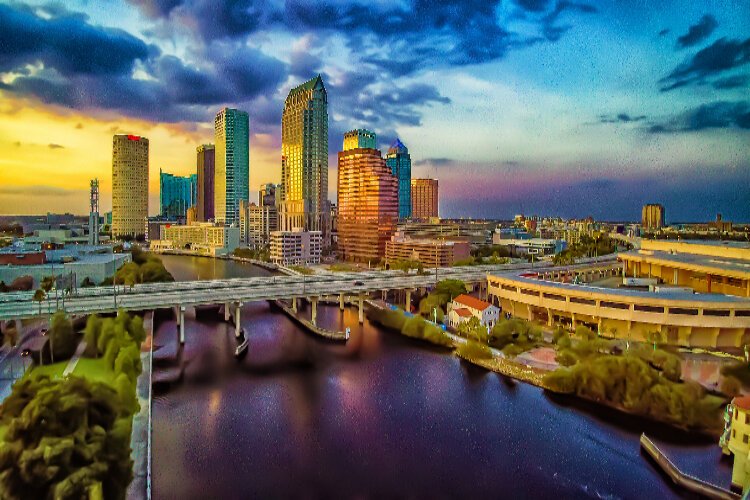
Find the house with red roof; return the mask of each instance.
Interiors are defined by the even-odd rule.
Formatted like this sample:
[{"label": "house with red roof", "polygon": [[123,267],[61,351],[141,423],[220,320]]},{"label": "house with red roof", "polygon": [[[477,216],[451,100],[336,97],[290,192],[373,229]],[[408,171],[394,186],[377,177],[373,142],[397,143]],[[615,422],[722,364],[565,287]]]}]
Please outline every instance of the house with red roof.
[{"label": "house with red roof", "polygon": [[490,303],[466,294],[462,294],[454,298],[448,305],[447,324],[454,328],[473,317],[477,318],[482,326],[494,327],[499,318],[500,309]]}]

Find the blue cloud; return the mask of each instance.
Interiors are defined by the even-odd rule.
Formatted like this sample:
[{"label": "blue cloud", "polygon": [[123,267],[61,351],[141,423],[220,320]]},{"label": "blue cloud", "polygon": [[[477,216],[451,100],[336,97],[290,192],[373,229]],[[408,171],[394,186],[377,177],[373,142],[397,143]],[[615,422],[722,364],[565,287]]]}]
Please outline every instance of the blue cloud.
[{"label": "blue cloud", "polygon": [[718,23],[713,15],[707,14],[701,18],[697,24],[690,26],[688,32],[677,39],[677,46],[681,48],[690,47],[695,45],[709,37],[714,31],[718,27]]},{"label": "blue cloud", "polygon": [[706,78],[737,68],[750,63],[750,38],[743,40],[721,38],[710,45],[700,50],[687,60],[676,68],[666,77],[659,81],[663,86],[661,91],[668,91],[691,84],[701,82]]}]

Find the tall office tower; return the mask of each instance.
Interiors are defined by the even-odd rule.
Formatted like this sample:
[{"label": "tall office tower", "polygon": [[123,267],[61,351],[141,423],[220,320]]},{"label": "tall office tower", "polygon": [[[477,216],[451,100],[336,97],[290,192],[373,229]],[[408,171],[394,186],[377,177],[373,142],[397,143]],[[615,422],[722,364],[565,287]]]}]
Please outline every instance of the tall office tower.
[{"label": "tall office tower", "polygon": [[260,185],[259,194],[259,199],[258,206],[276,206],[278,201],[277,190],[277,185],[272,183],[269,183]]},{"label": "tall office tower", "polygon": [[174,218],[185,218],[187,214],[188,209],[196,204],[197,200],[197,174],[182,177],[163,172],[160,168],[160,214],[165,217]]},{"label": "tall office tower", "polygon": [[411,179],[412,219],[426,219],[439,217],[438,200],[439,202],[438,183],[438,179]]},{"label": "tall office tower", "polygon": [[379,150],[372,148],[360,148],[346,149],[347,145],[355,145],[359,143],[345,140],[344,151],[338,153],[338,214],[337,223],[338,247],[343,260],[374,263],[380,260],[385,254],[385,245],[394,233],[398,217],[398,181],[387,166]]},{"label": "tall office tower", "polygon": [[648,204],[643,206],[642,211],[642,227],[645,229],[662,229],[665,225],[665,212],[664,207],[660,204]]},{"label": "tall office tower", "polygon": [[318,76],[292,89],[286,99],[282,117],[282,182],[281,187],[280,220],[281,230],[288,231],[299,226],[308,230],[321,230],[323,212],[328,196],[328,128],[327,93],[320,74]]},{"label": "tall office tower", "polygon": [[390,147],[386,156],[386,162],[393,174],[398,179],[399,191],[398,195],[399,199],[399,219],[406,219],[412,217],[411,184],[411,160],[407,147],[397,138],[394,143]]},{"label": "tall office tower", "polygon": [[149,148],[149,142],[147,138],[134,135],[117,134],[113,136],[112,175],[112,224],[111,228],[113,238],[133,237],[137,238],[145,236],[146,219],[148,215]]},{"label": "tall office tower", "polygon": [[220,224],[232,225],[238,223],[239,211],[239,201],[249,201],[249,121],[247,112],[229,108],[224,108],[215,117],[215,170],[214,199],[215,221]]},{"label": "tall office tower", "polygon": [[359,148],[377,149],[377,142],[375,133],[366,129],[355,129],[344,134],[343,151]]},{"label": "tall office tower", "polygon": [[203,222],[214,219],[214,197],[215,157],[215,149],[213,144],[205,144],[197,147],[197,193],[196,214],[197,220]]},{"label": "tall office tower", "polygon": [[91,245],[99,245],[99,233],[100,229],[99,224],[99,186],[98,179],[92,179],[90,182],[90,203],[89,226],[89,234],[88,243]]}]

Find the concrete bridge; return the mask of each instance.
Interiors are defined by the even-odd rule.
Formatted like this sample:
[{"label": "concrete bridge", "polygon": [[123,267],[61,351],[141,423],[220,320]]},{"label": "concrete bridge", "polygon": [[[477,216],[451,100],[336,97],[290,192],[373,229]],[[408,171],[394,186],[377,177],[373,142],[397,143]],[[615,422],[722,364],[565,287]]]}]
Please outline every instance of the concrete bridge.
[{"label": "concrete bridge", "polygon": [[[473,266],[434,269],[422,274],[408,274],[401,271],[373,271],[349,273],[260,277],[145,284],[128,287],[122,285],[79,289],[75,294],[56,299],[51,297],[41,302],[32,301],[33,292],[20,292],[0,294],[0,319],[4,321],[45,316],[51,311],[61,309],[70,314],[82,315],[113,312],[119,309],[136,310],[174,309],[180,331],[180,338],[184,343],[184,310],[189,307],[223,304],[226,321],[233,317],[237,335],[240,334],[240,307],[247,302],[273,300],[290,301],[294,310],[299,299],[310,301],[312,312],[312,324],[316,323],[317,303],[321,296],[338,296],[341,304],[349,297],[354,298],[359,308],[359,322],[364,320],[364,303],[371,293],[392,290],[404,290],[407,304],[411,303],[411,292],[418,289],[429,288],[444,279],[456,279],[479,286],[480,293],[486,294],[488,274],[532,267],[526,262],[514,264]],[[593,262],[613,261],[615,256],[607,256],[589,260]],[[535,264],[535,269],[547,267],[552,264],[545,262]]]}]

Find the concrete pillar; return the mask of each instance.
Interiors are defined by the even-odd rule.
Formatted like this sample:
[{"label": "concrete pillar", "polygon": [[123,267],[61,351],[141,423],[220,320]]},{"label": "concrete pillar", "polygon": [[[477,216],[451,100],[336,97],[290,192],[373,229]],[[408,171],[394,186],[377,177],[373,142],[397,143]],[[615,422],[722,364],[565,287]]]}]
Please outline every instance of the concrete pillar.
[{"label": "concrete pillar", "polygon": [[707,274],[707,293],[711,293],[712,281],[712,276],[709,274]]},{"label": "concrete pillar", "polygon": [[576,320],[575,313],[572,313],[571,316],[571,325],[573,330],[575,330],[577,326],[577,322]]},{"label": "concrete pillar", "polygon": [[551,311],[552,310],[548,308],[546,309],[547,315],[547,325],[548,327],[552,327],[553,325],[553,315]]},{"label": "concrete pillar", "polygon": [[674,269],[673,274],[673,283],[674,285],[678,285],[678,281],[679,273],[678,269]]},{"label": "concrete pillar", "polygon": [[345,297],[344,293],[340,293],[339,296],[339,304],[340,310],[342,310],[343,311],[345,307]]},{"label": "concrete pillar", "polygon": [[411,305],[411,289],[407,289],[406,291],[405,289],[405,310],[410,313]]},{"label": "concrete pillar", "polygon": [[179,338],[180,344],[184,344],[185,342],[184,314],[185,308],[183,307],[178,307],[178,314],[179,334]]},{"label": "concrete pillar", "polygon": [[235,337],[238,338],[241,336],[241,311],[242,303],[237,303],[235,307],[235,314],[234,318],[235,324]]},{"label": "concrete pillar", "polygon": [[292,311],[296,313],[297,311],[297,299],[298,298],[294,297],[292,299]]},{"label": "concrete pillar", "polygon": [[225,303],[224,306],[224,321],[227,322],[229,321],[230,317],[230,305],[229,303]]},{"label": "concrete pillar", "polygon": [[317,310],[318,298],[316,297],[310,297],[309,299],[311,306],[311,321],[313,325],[316,325],[317,315]]},{"label": "concrete pillar", "polygon": [[358,318],[360,324],[364,323],[364,295],[360,294],[358,298],[359,305]]}]

